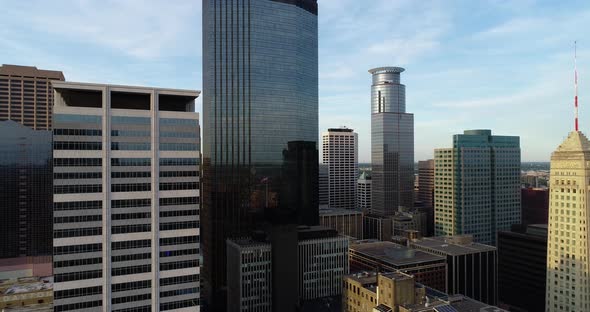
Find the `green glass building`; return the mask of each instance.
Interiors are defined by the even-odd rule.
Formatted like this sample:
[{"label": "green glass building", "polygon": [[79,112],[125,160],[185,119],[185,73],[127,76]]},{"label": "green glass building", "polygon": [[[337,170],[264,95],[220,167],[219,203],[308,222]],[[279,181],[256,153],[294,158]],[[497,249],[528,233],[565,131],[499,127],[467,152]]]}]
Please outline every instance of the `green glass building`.
[{"label": "green glass building", "polygon": [[521,223],[520,162],[520,141],[518,136],[493,136],[491,130],[467,130],[462,134],[453,135],[453,148],[435,149],[435,236],[466,234],[473,235],[475,242],[495,245],[497,231],[504,230],[509,230],[511,225]]}]

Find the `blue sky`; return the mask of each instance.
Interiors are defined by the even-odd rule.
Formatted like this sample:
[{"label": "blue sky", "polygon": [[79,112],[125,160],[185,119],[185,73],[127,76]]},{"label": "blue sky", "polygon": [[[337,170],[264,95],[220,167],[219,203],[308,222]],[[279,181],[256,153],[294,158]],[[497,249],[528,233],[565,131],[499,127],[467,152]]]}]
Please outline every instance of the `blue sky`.
[{"label": "blue sky", "polygon": [[[581,130],[587,133],[590,128],[590,113],[586,79],[590,74],[590,1],[485,0],[480,1],[348,0],[319,0],[320,66],[320,130],[345,125],[359,133],[359,161],[370,162],[370,68],[389,65],[407,68],[401,78],[407,89],[407,111],[415,114],[415,142],[416,160],[432,158],[434,148],[450,146],[452,134],[475,128],[490,128],[496,134],[521,136],[522,161],[548,161],[551,153],[572,129],[573,104],[573,41],[578,39],[578,59]],[[52,1],[30,0],[0,0],[0,63],[36,66],[40,68],[62,70],[67,80],[196,89],[201,90],[201,2],[197,0],[156,1],[148,0],[60,0]]]}]

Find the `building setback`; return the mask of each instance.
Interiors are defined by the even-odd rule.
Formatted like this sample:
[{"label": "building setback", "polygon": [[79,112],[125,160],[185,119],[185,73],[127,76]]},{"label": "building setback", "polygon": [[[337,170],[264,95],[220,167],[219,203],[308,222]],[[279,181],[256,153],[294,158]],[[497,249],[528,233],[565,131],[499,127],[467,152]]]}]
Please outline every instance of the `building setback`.
[{"label": "building setback", "polygon": [[[273,252],[273,309],[277,311],[292,311],[297,308],[298,300],[296,263],[297,255],[297,225],[317,225],[319,221],[318,202],[318,21],[317,0],[286,1],[270,0],[228,1],[204,0],[202,9],[203,21],[203,130],[203,205],[202,209],[203,245],[203,289],[206,308],[211,311],[226,311],[226,239],[250,236],[252,231],[268,229]],[[288,172],[299,172],[295,179]]]},{"label": "building setback", "polygon": [[590,265],[590,250],[588,246],[589,233],[588,228],[589,219],[588,210],[590,203],[587,195],[590,182],[590,142],[582,132],[572,131],[551,156],[550,178],[551,182],[549,206],[549,214],[547,256],[546,311],[550,312],[561,311],[590,311],[590,277],[588,273]]},{"label": "building setback", "polygon": [[520,160],[519,136],[500,136],[492,135],[491,130],[467,130],[462,134],[453,135],[453,148],[435,149],[435,235],[439,236],[468,234],[473,236],[475,241],[479,243],[495,245],[497,231],[504,230],[509,230],[512,225],[521,223]]},{"label": "building setback", "polygon": [[495,305],[497,301],[497,253],[495,247],[472,242],[473,238],[467,234],[462,236],[424,238],[410,243],[412,247],[418,250],[441,256],[446,257],[447,269],[447,275],[446,279],[447,283],[446,292],[451,295],[458,294],[462,294],[474,299],[488,304]]},{"label": "building setback", "polygon": [[541,225],[516,226],[510,231],[499,231],[497,247],[498,253],[498,278],[499,302],[509,305],[514,311],[545,311],[546,272],[547,236],[547,224]]},{"label": "building setback", "polygon": [[328,185],[329,207],[340,209],[356,209],[356,182],[358,175],[358,134],[351,129],[343,128],[332,128],[322,134],[323,146],[323,163],[328,167]]},{"label": "building setback", "polygon": [[400,83],[400,75],[405,69],[397,67],[382,67],[369,70],[372,75],[371,98],[371,145],[372,183],[371,212],[376,215],[387,216],[394,214],[400,206],[412,209],[414,200],[413,196],[414,186],[414,123],[413,114],[406,113],[405,90],[405,85]]},{"label": "building setback", "polygon": [[53,229],[54,263],[54,311],[81,310],[115,311],[129,309],[136,311],[163,311],[187,308],[199,309],[200,291],[199,212],[200,130],[198,114],[194,112],[199,91],[177,90],[65,82],[54,82],[55,89],[53,162],[54,170],[54,224]]},{"label": "building setback", "polygon": [[35,67],[27,66],[7,65],[5,64],[0,67],[0,121],[5,120],[12,120],[30,128],[36,130],[51,130],[51,120],[53,100],[53,94],[51,84],[52,81],[65,81],[63,73],[59,71],[47,70],[40,70]]}]

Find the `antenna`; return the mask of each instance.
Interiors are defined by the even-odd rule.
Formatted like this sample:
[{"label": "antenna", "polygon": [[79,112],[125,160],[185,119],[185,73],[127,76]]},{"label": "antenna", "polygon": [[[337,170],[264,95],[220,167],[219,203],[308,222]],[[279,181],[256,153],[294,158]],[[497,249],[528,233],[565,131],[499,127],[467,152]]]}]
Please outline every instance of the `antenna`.
[{"label": "antenna", "polygon": [[575,111],[575,129],[576,133],[579,129],[578,120],[578,85],[577,64],[577,43],[578,42],[574,41],[574,71],[575,95],[574,99]]}]

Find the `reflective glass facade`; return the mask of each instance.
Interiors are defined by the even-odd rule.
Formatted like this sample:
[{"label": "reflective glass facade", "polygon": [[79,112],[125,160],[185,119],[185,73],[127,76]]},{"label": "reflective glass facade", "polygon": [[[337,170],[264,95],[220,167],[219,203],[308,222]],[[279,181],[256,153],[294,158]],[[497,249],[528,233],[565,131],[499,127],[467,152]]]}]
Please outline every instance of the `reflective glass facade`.
[{"label": "reflective glass facade", "polygon": [[51,238],[52,228],[52,169],[51,165],[52,151],[51,143],[52,137],[50,131],[42,130],[33,130],[13,121],[0,121],[0,128],[0,258],[9,258],[25,256],[51,255],[52,242]]},{"label": "reflective glass facade", "polygon": [[371,89],[371,105],[372,187],[372,203],[368,213],[383,216],[393,215],[400,206],[409,208],[413,207],[414,171],[414,123],[413,114],[405,113],[405,85],[400,83],[400,75],[405,69],[396,67],[384,67],[370,70],[373,81]]},{"label": "reflective glass facade", "polygon": [[[318,70],[317,5],[315,0],[295,1],[251,0],[203,0],[203,81],[204,85],[203,108],[204,119],[203,152],[203,241],[205,292],[213,309],[225,304],[224,287],[226,280],[226,238],[243,236],[263,224],[297,223],[309,224],[318,223],[317,200]],[[295,177],[287,174],[295,169],[304,171]]]}]

